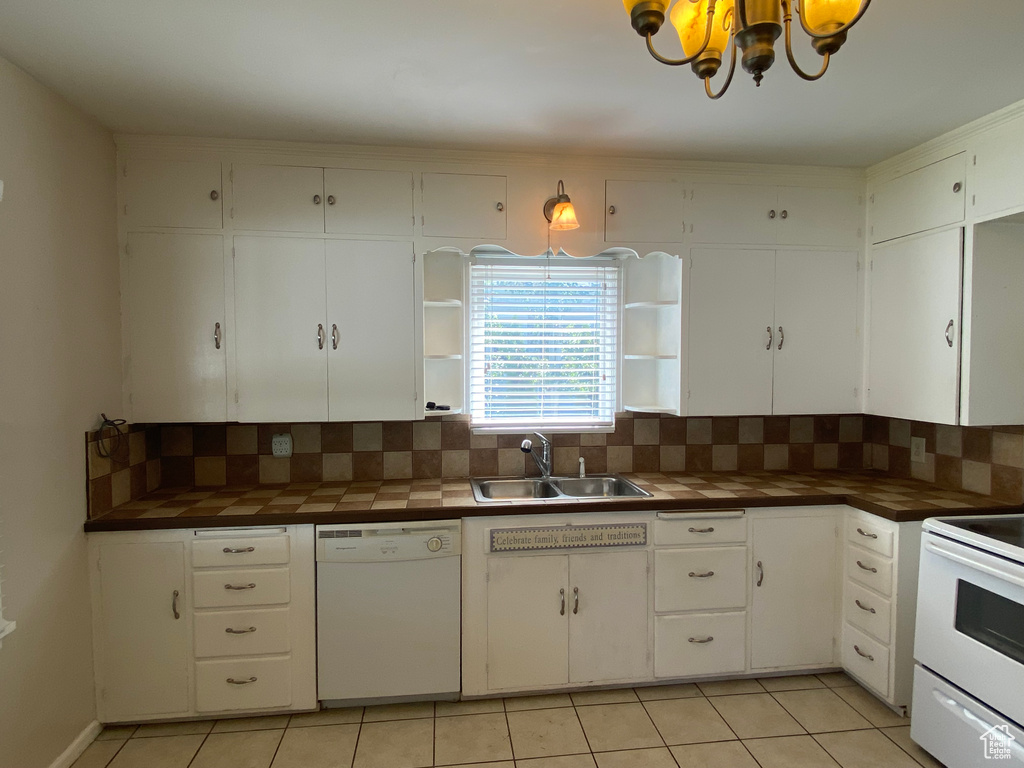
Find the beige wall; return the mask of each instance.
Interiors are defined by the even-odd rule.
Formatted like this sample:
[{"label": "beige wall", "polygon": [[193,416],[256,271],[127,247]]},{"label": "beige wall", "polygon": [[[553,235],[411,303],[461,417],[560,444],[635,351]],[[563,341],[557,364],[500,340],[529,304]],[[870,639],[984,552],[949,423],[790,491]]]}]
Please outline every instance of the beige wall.
[{"label": "beige wall", "polygon": [[86,514],[84,432],[97,426],[99,412],[120,413],[118,274],[116,243],[115,155],[112,134],[0,57],[0,177],[5,183],[0,209],[0,562],[4,562],[4,615],[18,626],[0,647],[0,768],[46,768],[95,718],[86,549],[82,526]]}]

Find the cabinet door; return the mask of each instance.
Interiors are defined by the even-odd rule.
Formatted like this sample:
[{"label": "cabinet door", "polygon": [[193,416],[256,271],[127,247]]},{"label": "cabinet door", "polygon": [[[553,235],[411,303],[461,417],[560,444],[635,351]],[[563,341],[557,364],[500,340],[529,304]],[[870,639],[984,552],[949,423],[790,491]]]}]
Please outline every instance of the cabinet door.
[{"label": "cabinet door", "polygon": [[568,558],[564,556],[515,556],[487,558],[487,662],[488,688],[493,690],[538,687],[567,683],[569,679],[568,664],[568,619],[571,608],[568,592]]},{"label": "cabinet door", "polygon": [[263,165],[233,164],[232,172],[233,207],[232,211],[233,227],[243,230],[309,232],[324,233],[324,177],[322,168]]},{"label": "cabinet door", "polygon": [[606,180],[605,242],[629,244],[634,243],[664,243],[681,242],[683,238],[683,188],[678,182],[647,181],[624,181]]},{"label": "cabinet door", "polygon": [[643,550],[626,552],[601,552],[569,555],[569,586],[567,606],[570,614],[569,631],[569,681],[575,683],[609,680],[635,680],[650,677],[652,673],[649,651],[648,626],[648,553]]},{"label": "cabinet door", "polygon": [[1017,119],[980,138],[973,159],[973,185],[971,191],[974,216],[980,218],[1002,211],[1018,210],[1024,207],[1024,184],[1020,183],[1024,175],[1024,143],[1020,140],[1024,132],[1024,118]]},{"label": "cabinet door", "polygon": [[132,720],[136,718],[185,714],[189,709],[188,678],[188,644],[184,549],[183,542],[107,542],[98,545],[99,614],[96,618],[98,647],[96,653],[99,683],[98,690],[101,720],[105,722]]},{"label": "cabinet door", "polygon": [[870,199],[871,243],[877,243],[962,221],[965,213],[965,155],[961,153],[877,185]]},{"label": "cabinet door", "polygon": [[861,358],[858,329],[858,256],[856,252],[779,251],[776,256],[775,297],[775,342],[773,412],[779,414],[851,413],[861,411],[857,390],[860,386]]},{"label": "cabinet door", "polygon": [[729,184],[703,184],[697,186],[687,207],[687,224],[692,227],[690,240],[694,243],[749,244],[755,245],[774,244],[778,219],[777,190],[775,186],[760,186]]},{"label": "cabinet door", "polygon": [[125,167],[125,212],[129,227],[174,227],[220,229],[223,223],[222,210],[222,186],[221,165],[219,161],[144,160],[130,160]]},{"label": "cabinet door", "polygon": [[506,176],[435,173],[423,173],[422,178],[423,212],[422,235],[428,237],[479,238],[503,241],[506,237]]},{"label": "cabinet door", "polygon": [[873,249],[870,279],[870,315],[867,411],[873,414],[948,424],[957,423],[961,260],[961,229],[903,240]]},{"label": "cabinet door", "polygon": [[329,343],[326,313],[324,241],[298,238],[237,237],[234,242],[236,358],[239,421],[326,421],[328,416],[327,352]]},{"label": "cabinet door", "polygon": [[413,236],[413,178],[411,172],[328,168],[324,170],[324,189],[326,197],[325,224],[327,233],[374,235]]},{"label": "cabinet door", "polygon": [[130,348],[132,421],[143,422],[226,421],[224,273],[223,237],[216,235],[132,233],[128,238],[126,305]]},{"label": "cabinet door", "polygon": [[771,414],[773,355],[770,339],[775,339],[774,332],[768,330],[774,326],[774,251],[695,249],[691,255],[688,347],[689,353],[689,385],[688,416]]},{"label": "cabinet door", "polygon": [[832,512],[819,516],[787,517],[767,517],[753,520],[753,587],[751,647],[751,666],[755,669],[803,666],[822,666],[834,663],[834,637],[836,610],[837,522]]},{"label": "cabinet door", "polygon": [[861,194],[857,190],[803,187],[779,187],[778,192],[778,209],[777,244],[782,245],[798,245],[816,247],[850,247],[855,248],[859,245],[864,216]]},{"label": "cabinet door", "polygon": [[406,420],[416,418],[416,366],[413,244],[408,241],[327,241],[327,289],[329,334],[329,416],[331,420]]}]

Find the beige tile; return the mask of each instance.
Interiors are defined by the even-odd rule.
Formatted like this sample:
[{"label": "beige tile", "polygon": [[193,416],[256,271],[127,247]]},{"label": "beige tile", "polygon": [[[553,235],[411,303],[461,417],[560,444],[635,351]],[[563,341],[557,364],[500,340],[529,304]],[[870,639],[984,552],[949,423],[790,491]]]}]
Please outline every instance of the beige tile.
[{"label": "beige tile", "polygon": [[350,768],[358,739],[360,735],[360,726],[353,724],[346,725],[326,725],[314,728],[290,728],[285,731],[271,768]]},{"label": "beige tile", "polygon": [[442,476],[446,478],[463,478],[469,476],[469,450],[445,450],[441,452],[442,460]]},{"label": "beige tile", "polygon": [[770,692],[777,691],[802,690],[806,689],[821,688],[825,687],[824,683],[815,675],[793,675],[789,676],[768,678],[759,678],[758,682],[764,689]]},{"label": "beige tile", "polygon": [[659,747],[646,749],[636,749],[625,751],[606,752],[594,755],[598,768],[677,768],[677,764],[668,748]]},{"label": "beige tile", "polygon": [[893,446],[909,448],[912,428],[910,422],[904,419],[891,418],[889,422],[889,444]]},{"label": "beige tile", "polygon": [[291,427],[291,432],[293,439],[293,453],[321,453],[321,424],[293,424]]},{"label": "beige tile", "polygon": [[781,470],[788,469],[789,465],[789,444],[766,444],[764,447],[764,470]]},{"label": "beige tile", "polygon": [[1018,468],[1024,467],[1024,434],[1012,434],[995,431],[992,435],[992,463],[994,464]]},{"label": "beige tile", "polygon": [[131,472],[128,468],[113,473],[111,476],[111,492],[112,490],[111,502],[114,507],[127,503],[131,497]]},{"label": "beige tile", "polygon": [[439,718],[434,721],[434,762],[439,765],[505,760],[512,758],[511,743],[505,713],[492,714],[473,714]]},{"label": "beige tile", "polygon": [[909,727],[909,721],[886,706],[872,694],[858,685],[835,689],[835,693],[839,696],[875,727],[899,726],[904,725]]},{"label": "beige tile", "polygon": [[758,417],[754,418],[740,418],[738,425],[738,439],[740,444],[758,444],[763,443],[763,426],[764,422],[763,418]]},{"label": "beige tile", "polygon": [[686,422],[686,440],[687,444],[712,444],[712,420],[709,418],[688,418]]},{"label": "beige tile", "polygon": [[937,424],[936,427],[936,453],[947,456],[962,457],[962,431],[961,427]]},{"label": "beige tile", "polygon": [[962,485],[964,490],[985,495],[991,494],[991,464],[987,463],[964,459],[962,463]]},{"label": "beige tile", "polygon": [[835,688],[858,685],[856,681],[851,678],[843,672],[828,673],[820,674],[815,676],[824,683],[828,688]]},{"label": "beige tile", "polygon": [[680,698],[690,698],[702,696],[701,692],[694,683],[644,687],[639,687],[634,690],[641,701],[649,701]]},{"label": "beige tile", "polygon": [[322,460],[322,468],[323,478],[325,482],[352,481],[352,453],[324,453]]},{"label": "beige tile", "polygon": [[620,689],[585,691],[574,692],[570,694],[573,704],[577,706],[634,702],[638,702],[638,697],[631,688]]},{"label": "beige tile", "polygon": [[88,475],[88,479],[94,479],[105,475],[110,474],[112,465],[110,458],[101,456],[98,452],[98,442],[90,442],[88,445],[88,459],[87,463]]},{"label": "beige tile", "polygon": [[206,734],[211,731],[215,721],[211,720],[198,721],[165,723],[156,723],[140,725],[133,735],[134,738],[200,734]]},{"label": "beige tile", "polygon": [[588,753],[564,756],[548,757],[537,758],[515,761],[516,768],[595,768],[595,762],[593,756]]},{"label": "beige tile", "polygon": [[273,456],[262,455],[258,457],[259,459],[259,481],[261,484],[276,483],[285,483],[290,482],[290,459],[273,457]]},{"label": "beige tile", "polygon": [[362,721],[363,707],[350,707],[348,708],[337,708],[323,709],[317,712],[295,714],[291,716],[289,723],[290,728],[301,727],[357,723]]},{"label": "beige tile", "polygon": [[382,425],[378,422],[372,423],[357,423],[353,424],[353,451],[382,451]]},{"label": "beige tile", "polygon": [[290,718],[287,714],[278,716],[263,716],[218,720],[212,729],[211,733],[220,733],[245,731],[282,729],[288,727]]},{"label": "beige tile", "polygon": [[444,717],[457,715],[480,714],[499,712],[504,712],[504,705],[502,699],[484,699],[453,702],[435,702],[435,716]]},{"label": "beige tile", "polygon": [[813,417],[792,417],[790,420],[790,443],[812,443],[814,439],[814,421]]},{"label": "beige tile", "polygon": [[123,739],[109,739],[101,741],[97,740],[90,744],[70,768],[105,768],[125,743]]},{"label": "beige tile", "polygon": [[607,435],[603,433],[582,433],[580,436],[580,442],[581,446],[603,446],[607,444]]},{"label": "beige tile", "polygon": [[186,768],[190,763],[203,742],[205,735],[177,735],[140,739],[132,739],[127,741],[111,762],[108,768]]},{"label": "beige tile", "polygon": [[134,466],[140,464],[146,460],[146,452],[145,431],[139,431],[128,434],[129,448],[129,465]]},{"label": "beige tile", "polygon": [[762,768],[837,768],[837,764],[822,747],[809,736],[790,736],[784,737],[748,740],[743,743]]},{"label": "beige tile", "polygon": [[590,749],[574,708],[559,708],[510,712],[506,713],[514,752],[516,759],[585,753],[589,753]]},{"label": "beige tile", "polygon": [[127,725],[125,726],[105,726],[96,739],[97,741],[110,740],[123,740],[131,737],[138,728],[136,725]]},{"label": "beige tile", "polygon": [[667,744],[673,745],[732,740],[737,737],[706,698],[689,698],[687,699],[671,699],[645,702],[644,706],[661,735]]},{"label": "beige tile", "polygon": [[813,737],[844,768],[918,768],[918,763],[892,741],[877,730],[866,730],[835,733],[818,734]]},{"label": "beige tile", "polygon": [[372,706],[366,707],[363,718],[363,723],[372,722],[425,718],[434,717],[434,702],[415,702],[413,703],[406,703]]},{"label": "beige tile", "polygon": [[204,742],[189,768],[269,768],[285,731],[281,729],[228,733],[211,733]]},{"label": "beige tile", "polygon": [[711,703],[740,739],[802,734],[804,730],[770,694],[750,694],[748,695],[723,696],[710,699]]},{"label": "beige tile", "polygon": [[660,746],[664,743],[642,703],[631,703],[611,704],[579,707],[576,711],[592,751],[597,752],[625,750]]},{"label": "beige tile", "polygon": [[526,710],[543,709],[573,706],[569,694],[547,694],[533,696],[511,697],[504,699],[505,710],[509,712]]},{"label": "beige tile", "polygon": [[715,471],[735,471],[738,466],[738,445],[714,445],[712,448],[712,469]]},{"label": "beige tile", "polygon": [[757,764],[740,741],[723,742],[674,746],[670,748],[679,768],[758,768]]},{"label": "beige tile", "polygon": [[607,468],[609,472],[622,473],[629,473],[633,471],[633,449],[631,445],[629,446],[608,446],[607,451]]},{"label": "beige tile", "polygon": [[412,451],[390,451],[383,453],[383,475],[384,479],[393,479],[408,478],[412,477]]},{"label": "beige tile", "polygon": [[527,457],[518,448],[512,449],[498,449],[498,474],[501,476],[515,476],[524,475],[525,467],[524,459]]},{"label": "beige tile", "polygon": [[852,707],[831,690],[827,689],[778,692],[772,695],[806,731],[813,733],[853,730],[870,728],[871,724]]},{"label": "beige tile", "polygon": [[741,680],[729,680],[697,683],[698,687],[705,696],[735,695],[740,694],[763,693],[765,689],[759,684],[757,680],[749,679]]},{"label": "beige tile", "polygon": [[640,418],[634,418],[634,434],[633,445],[658,445],[660,442],[660,419]]},{"label": "beige tile", "polygon": [[434,719],[405,720],[385,722],[364,723],[361,728],[353,768],[419,768],[433,765],[434,731]]},{"label": "beige tile", "polygon": [[912,740],[910,736],[910,725],[898,727],[884,728],[880,731],[893,741],[925,768],[942,768],[941,764],[926,751]]},{"label": "beige tile", "polygon": [[226,454],[231,455],[249,455],[258,453],[258,427],[254,425],[229,425],[226,429]]},{"label": "beige tile", "polygon": [[660,468],[662,472],[681,472],[685,470],[686,445],[662,445],[660,448]]}]

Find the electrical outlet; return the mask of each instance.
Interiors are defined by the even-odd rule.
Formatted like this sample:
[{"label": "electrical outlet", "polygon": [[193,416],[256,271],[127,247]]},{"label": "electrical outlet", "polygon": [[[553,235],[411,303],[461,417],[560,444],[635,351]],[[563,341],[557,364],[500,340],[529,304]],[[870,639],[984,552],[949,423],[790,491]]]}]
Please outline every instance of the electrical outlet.
[{"label": "electrical outlet", "polygon": [[910,457],[912,462],[924,463],[926,459],[925,452],[925,438],[921,437],[912,437],[910,447]]},{"label": "electrical outlet", "polygon": [[272,454],[274,457],[287,458],[292,456],[292,437],[290,433],[277,434],[272,436]]}]

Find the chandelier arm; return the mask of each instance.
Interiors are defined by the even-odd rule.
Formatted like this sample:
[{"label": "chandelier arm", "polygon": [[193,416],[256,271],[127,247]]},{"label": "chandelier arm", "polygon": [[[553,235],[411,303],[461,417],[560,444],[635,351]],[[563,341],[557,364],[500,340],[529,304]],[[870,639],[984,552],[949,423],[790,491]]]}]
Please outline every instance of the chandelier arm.
[{"label": "chandelier arm", "polygon": [[[785,40],[785,48],[787,57],[793,71],[801,78],[808,81],[815,81],[821,78],[826,72],[828,68],[830,60],[830,53],[823,53],[823,63],[819,73],[812,75],[803,71],[796,61],[792,48],[791,39],[791,17],[788,7],[786,7],[784,16]],[[784,7],[788,5],[788,0],[784,0]]]},{"label": "chandelier arm", "polygon": [[704,77],[706,94],[711,100],[716,100],[725,94],[731,84],[735,70],[737,57],[735,52],[737,48],[731,32],[730,36],[731,50],[730,67],[724,83],[718,93],[714,93],[711,88],[711,77]]},{"label": "chandelier arm", "polygon": [[[822,33],[816,33],[808,27],[804,18],[801,8],[797,7],[797,15],[799,16],[801,26],[805,33],[812,38],[819,39],[829,38],[844,33],[854,26],[864,15],[872,0],[862,0],[861,6],[858,12],[850,22],[838,29]],[[793,2],[793,0],[783,0],[783,5],[784,9],[788,14],[788,8]]]},{"label": "chandelier arm", "polygon": [[692,63],[705,52],[711,40],[713,29],[712,25],[715,7],[717,0],[710,0],[707,13],[706,33],[703,43],[699,50],[694,55],[680,59],[669,59],[661,55],[654,49],[652,37],[652,33],[648,32],[645,36],[648,50],[652,57],[664,64],[672,66],[678,66]]}]

